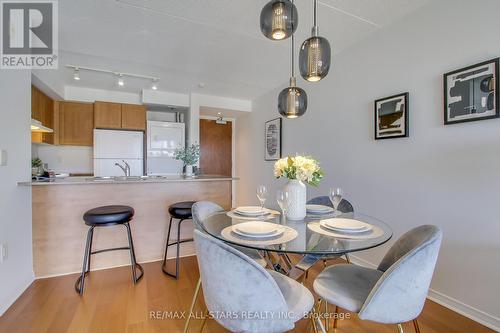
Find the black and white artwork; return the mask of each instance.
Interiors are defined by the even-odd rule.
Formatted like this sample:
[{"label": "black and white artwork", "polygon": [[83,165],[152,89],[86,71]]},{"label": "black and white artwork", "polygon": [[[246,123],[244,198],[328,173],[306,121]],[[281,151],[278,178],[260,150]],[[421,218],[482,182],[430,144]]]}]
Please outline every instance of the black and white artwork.
[{"label": "black and white artwork", "polygon": [[276,118],[265,123],[265,161],[272,161],[277,160],[281,158],[281,118]]},{"label": "black and white artwork", "polygon": [[445,125],[464,122],[495,118],[499,118],[498,103],[498,68],[499,61],[498,58],[444,74],[444,121]]},{"label": "black and white artwork", "polygon": [[408,92],[396,95],[376,100],[375,103],[375,140],[402,137],[408,137],[409,133],[408,132],[408,110],[409,94]]}]

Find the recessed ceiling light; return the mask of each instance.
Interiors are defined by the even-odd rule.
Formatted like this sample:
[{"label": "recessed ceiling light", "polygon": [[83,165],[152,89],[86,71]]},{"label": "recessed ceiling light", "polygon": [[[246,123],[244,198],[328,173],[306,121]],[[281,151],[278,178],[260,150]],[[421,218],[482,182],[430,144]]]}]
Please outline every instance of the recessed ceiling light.
[{"label": "recessed ceiling light", "polygon": [[80,79],[80,75],[79,68],[75,68],[73,75],[73,79],[77,81],[81,80]]},{"label": "recessed ceiling light", "polygon": [[199,89],[200,88],[204,88],[206,86],[205,83],[201,82],[199,83],[198,84]]},{"label": "recessed ceiling light", "polygon": [[124,86],[124,82],[123,75],[121,74],[118,75],[118,80],[117,82],[119,86]]}]

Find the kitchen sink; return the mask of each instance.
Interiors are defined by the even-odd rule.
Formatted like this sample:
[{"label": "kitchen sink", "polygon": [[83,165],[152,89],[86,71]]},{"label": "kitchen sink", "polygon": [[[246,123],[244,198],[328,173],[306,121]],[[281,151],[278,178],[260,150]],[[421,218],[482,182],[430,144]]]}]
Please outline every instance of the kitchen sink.
[{"label": "kitchen sink", "polygon": [[94,177],[88,178],[85,180],[90,181],[96,182],[123,181],[137,181],[146,180],[161,179],[165,179],[168,177],[162,176],[113,176],[115,177],[107,176],[103,176],[99,177]]}]

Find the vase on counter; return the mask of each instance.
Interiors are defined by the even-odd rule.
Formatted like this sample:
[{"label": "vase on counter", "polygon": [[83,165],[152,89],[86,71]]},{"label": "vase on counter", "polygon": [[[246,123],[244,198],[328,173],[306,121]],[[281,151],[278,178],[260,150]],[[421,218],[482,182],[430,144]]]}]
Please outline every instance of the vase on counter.
[{"label": "vase on counter", "polygon": [[185,168],[185,173],[186,177],[190,177],[194,176],[193,167],[192,165],[186,165]]},{"label": "vase on counter", "polygon": [[291,220],[300,220],[304,219],[306,215],[306,210],[307,192],[306,185],[302,181],[294,179],[290,179],[286,185],[284,190],[288,192],[288,206],[286,214],[287,218]]}]

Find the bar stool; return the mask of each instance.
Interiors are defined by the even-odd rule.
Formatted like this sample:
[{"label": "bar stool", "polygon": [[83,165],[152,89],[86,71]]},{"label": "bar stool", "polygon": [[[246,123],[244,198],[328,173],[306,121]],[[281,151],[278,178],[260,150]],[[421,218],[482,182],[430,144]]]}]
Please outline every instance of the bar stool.
[{"label": "bar stool", "polygon": [[[186,202],[181,202],[175,203],[169,206],[170,221],[169,224],[166,243],[163,262],[162,265],[162,271],[167,275],[178,279],[179,266],[180,244],[183,243],[193,241],[193,238],[185,239],[180,240],[181,223],[186,220],[192,219],[192,207],[195,202],[193,201],[188,201]],[[176,258],[176,266],[175,273],[173,274],[167,271],[166,266],[168,247],[175,245],[177,249]],[[173,222],[173,219],[178,219],[179,221],[177,227],[177,239],[170,244],[170,235]]]},{"label": "bar stool", "polygon": [[[134,215],[134,209],[128,206],[112,205],[110,206],[103,206],[92,209],[86,212],[83,217],[85,224],[90,227],[87,234],[86,246],[81,276],[77,280],[75,284],[75,289],[78,294],[83,295],[84,289],[85,277],[90,271],[91,255],[109,251],[124,250],[129,250],[130,252],[133,280],[135,285],[143,276],[144,271],[141,265],[136,262],[136,260],[131,231],[129,223],[132,219]],[[127,247],[110,248],[96,251],[92,251],[93,232],[95,227],[103,227],[114,226],[117,225],[122,225],[126,227],[129,246]],[[137,275],[137,268],[139,271],[139,275]]]}]

